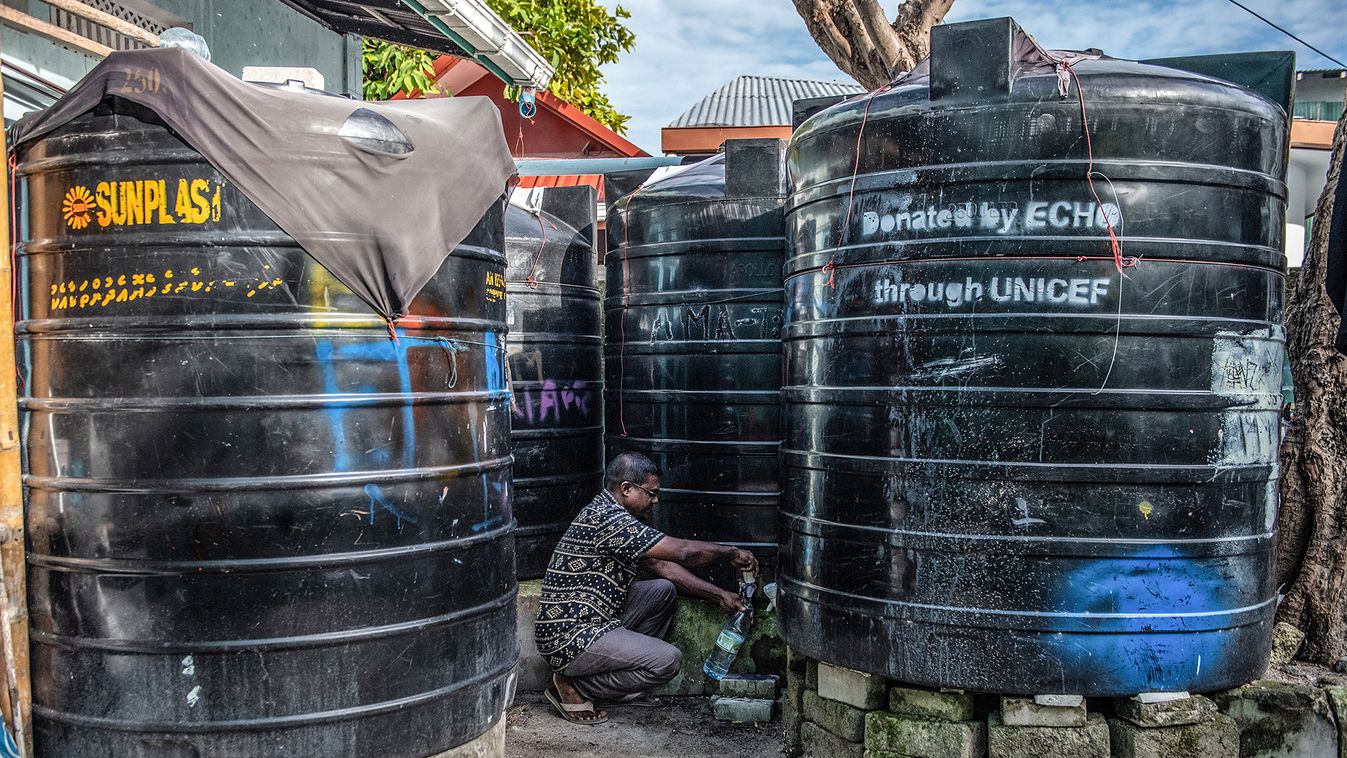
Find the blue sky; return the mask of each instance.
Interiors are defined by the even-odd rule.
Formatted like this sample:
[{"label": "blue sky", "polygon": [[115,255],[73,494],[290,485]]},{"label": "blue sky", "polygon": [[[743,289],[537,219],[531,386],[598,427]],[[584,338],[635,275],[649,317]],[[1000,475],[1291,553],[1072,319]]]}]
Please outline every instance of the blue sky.
[{"label": "blue sky", "polygon": [[[741,74],[843,80],[847,78],[818,50],[789,0],[621,0],[632,16],[628,24],[636,35],[636,49],[605,69],[606,91],[619,110],[632,116],[627,136],[652,154],[659,154],[659,130],[708,93]],[[1255,50],[1294,49],[1299,69],[1336,66],[1225,0],[1066,0],[1056,3],[1026,0],[955,0],[948,22],[1010,15],[1047,47],[1077,49],[1097,47],[1116,57],[1133,58]],[[1347,0],[1241,0],[1244,4],[1342,61],[1347,61]],[[899,2],[884,0],[884,6],[892,17]],[[600,0],[609,8],[619,3],[614,0]]]}]

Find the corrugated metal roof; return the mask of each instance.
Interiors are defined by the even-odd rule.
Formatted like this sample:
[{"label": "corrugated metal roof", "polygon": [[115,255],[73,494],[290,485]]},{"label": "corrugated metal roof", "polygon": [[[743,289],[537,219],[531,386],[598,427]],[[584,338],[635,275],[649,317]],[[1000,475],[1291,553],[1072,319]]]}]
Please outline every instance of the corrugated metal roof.
[{"label": "corrugated metal roof", "polygon": [[1297,75],[1314,74],[1318,74],[1326,78],[1335,78],[1340,77],[1347,78],[1347,69],[1339,68],[1328,68],[1324,69],[1312,69],[1298,70]]},{"label": "corrugated metal roof", "polygon": [[668,125],[668,128],[766,126],[791,125],[791,106],[795,100],[837,95],[849,95],[861,93],[864,89],[853,82],[811,80],[756,76],[741,76],[723,86],[699,102]]}]

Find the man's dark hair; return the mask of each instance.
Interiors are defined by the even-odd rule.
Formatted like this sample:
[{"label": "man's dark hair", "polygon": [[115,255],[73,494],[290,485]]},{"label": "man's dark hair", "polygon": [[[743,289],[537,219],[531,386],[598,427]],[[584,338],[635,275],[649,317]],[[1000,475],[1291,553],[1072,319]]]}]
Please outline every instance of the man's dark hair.
[{"label": "man's dark hair", "polygon": [[649,458],[639,453],[627,452],[619,455],[610,462],[605,470],[604,488],[610,491],[614,491],[624,482],[631,482],[638,485],[642,484],[651,476],[661,476],[661,472],[658,466]]}]

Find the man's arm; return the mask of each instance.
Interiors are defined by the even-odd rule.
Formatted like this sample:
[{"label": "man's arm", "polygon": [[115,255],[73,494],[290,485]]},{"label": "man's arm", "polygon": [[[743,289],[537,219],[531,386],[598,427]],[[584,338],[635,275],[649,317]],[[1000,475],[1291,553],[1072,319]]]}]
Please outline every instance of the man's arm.
[{"label": "man's arm", "polygon": [[741,571],[758,572],[757,559],[748,551],[717,543],[694,540],[687,540],[665,536],[646,552],[646,557],[675,563],[681,566],[697,567],[704,566],[723,560]]},{"label": "man's arm", "polygon": [[677,589],[679,593],[715,602],[725,611],[734,612],[742,609],[746,604],[745,600],[737,593],[722,589],[696,576],[679,564],[670,561],[647,557],[643,562],[646,569],[655,575],[671,581]]}]

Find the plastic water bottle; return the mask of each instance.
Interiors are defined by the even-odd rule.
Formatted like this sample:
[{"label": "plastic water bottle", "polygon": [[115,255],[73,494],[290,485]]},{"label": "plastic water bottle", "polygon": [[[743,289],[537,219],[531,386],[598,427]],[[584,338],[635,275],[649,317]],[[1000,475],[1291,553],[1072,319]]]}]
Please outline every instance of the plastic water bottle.
[{"label": "plastic water bottle", "polygon": [[715,646],[704,663],[703,670],[707,676],[718,681],[727,675],[751,627],[752,611],[752,598],[756,585],[752,574],[746,571],[740,591],[747,603],[744,609],[737,612],[726,623],[717,637]]}]

